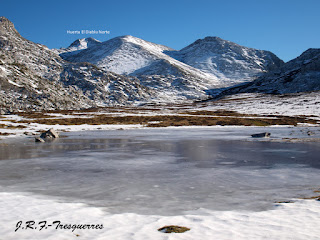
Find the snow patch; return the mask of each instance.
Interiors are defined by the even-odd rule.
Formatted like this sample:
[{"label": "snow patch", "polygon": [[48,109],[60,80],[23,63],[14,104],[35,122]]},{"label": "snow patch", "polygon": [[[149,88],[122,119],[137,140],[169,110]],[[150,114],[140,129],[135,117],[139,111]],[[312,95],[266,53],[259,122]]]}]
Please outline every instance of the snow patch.
[{"label": "snow patch", "polygon": [[[78,235],[82,239],[91,239],[100,240],[108,238],[115,240],[139,240],[152,239],[156,240],[171,239],[181,239],[188,240],[201,239],[206,240],[217,239],[226,240],[235,239],[239,240],[256,239],[292,239],[297,240],[318,239],[320,232],[318,221],[320,217],[320,202],[313,200],[296,200],[295,203],[277,204],[273,210],[258,212],[221,211],[219,212],[203,209],[187,215],[172,216],[140,215],[134,213],[110,214],[102,209],[78,203],[69,203],[37,196],[17,193],[0,192],[0,198],[1,210],[0,233],[6,240],[27,239],[67,240]],[[103,224],[103,229],[89,229],[72,231],[71,229],[55,229],[55,226],[43,230],[19,229],[15,232],[18,221],[26,222],[31,220],[38,221],[45,221],[49,224],[57,220],[64,224]],[[157,229],[166,225],[178,225],[188,227],[192,229],[186,233],[168,235],[157,231]]]}]

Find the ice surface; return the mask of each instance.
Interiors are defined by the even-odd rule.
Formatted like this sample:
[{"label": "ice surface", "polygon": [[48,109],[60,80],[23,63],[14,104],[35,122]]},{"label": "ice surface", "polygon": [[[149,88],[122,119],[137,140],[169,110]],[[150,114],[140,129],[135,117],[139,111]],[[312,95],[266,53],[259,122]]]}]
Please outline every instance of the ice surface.
[{"label": "ice surface", "polygon": [[[144,129],[136,130],[77,132],[64,134],[63,137],[51,143],[36,144],[33,139],[23,142],[18,142],[11,139],[0,145],[0,184],[6,192],[27,192],[53,197],[71,202],[82,203],[104,208],[108,213],[128,213],[166,215],[177,215],[202,209],[221,210],[266,210],[272,208],[274,201],[285,200],[310,194],[312,189],[319,187],[320,178],[319,143],[285,143],[256,141],[250,138],[250,134],[265,131],[271,132],[275,139],[284,135],[288,128],[266,128],[222,127],[216,128]],[[298,129],[292,127],[292,132]]]}]

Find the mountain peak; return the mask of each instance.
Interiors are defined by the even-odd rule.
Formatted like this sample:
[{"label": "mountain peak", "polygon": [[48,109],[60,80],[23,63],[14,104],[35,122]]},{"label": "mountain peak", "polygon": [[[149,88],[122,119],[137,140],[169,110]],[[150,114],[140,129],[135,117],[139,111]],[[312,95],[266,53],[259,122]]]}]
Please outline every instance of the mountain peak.
[{"label": "mountain peak", "polygon": [[265,72],[269,71],[282,65],[283,61],[270,52],[246,47],[230,41],[222,39],[216,36],[209,36],[202,39],[199,39],[179,51],[168,53],[173,57],[182,62],[223,79],[228,79],[228,81],[239,82],[247,81]]},{"label": "mountain peak", "polygon": [[7,30],[8,31],[12,31],[17,32],[15,28],[13,23],[5,17],[1,16],[3,17],[0,17],[0,29],[4,29],[3,28]]},{"label": "mountain peak", "polygon": [[219,37],[215,36],[208,36],[203,39],[201,39],[199,40],[206,41],[227,41]]},{"label": "mountain peak", "polygon": [[75,40],[69,47],[80,47],[82,46],[84,48],[90,47],[90,45],[95,45],[93,44],[101,43],[101,42],[91,37],[87,38],[84,38]]},{"label": "mountain peak", "polygon": [[124,36],[120,36],[113,39],[118,39],[124,42],[138,43],[145,42],[146,42],[146,41],[137,37],[135,37],[131,35],[122,35]]},{"label": "mountain peak", "polygon": [[184,48],[187,48],[192,47],[204,44],[219,45],[223,45],[223,46],[227,44],[228,45],[237,45],[237,44],[227,40],[225,40],[219,37],[215,36],[208,36],[204,38],[196,40],[195,42]]},{"label": "mountain peak", "polygon": [[124,39],[133,39],[137,38],[132,36],[132,35],[122,35],[124,36],[120,36],[117,38]]},{"label": "mountain peak", "polygon": [[299,57],[306,57],[311,59],[312,58],[316,56],[320,55],[320,49],[318,48],[310,48],[308,49],[302,53]]},{"label": "mountain peak", "polygon": [[3,23],[9,23],[13,25],[13,23],[5,17],[3,16],[0,17],[0,22]]}]

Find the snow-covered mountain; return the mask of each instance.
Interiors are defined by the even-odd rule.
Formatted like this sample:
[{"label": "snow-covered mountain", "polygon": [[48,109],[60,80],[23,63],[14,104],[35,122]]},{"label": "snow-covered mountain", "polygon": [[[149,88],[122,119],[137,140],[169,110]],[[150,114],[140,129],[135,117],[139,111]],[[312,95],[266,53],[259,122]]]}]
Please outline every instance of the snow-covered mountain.
[{"label": "snow-covered mountain", "polygon": [[131,36],[121,36],[85,49],[81,51],[77,50],[75,54],[60,55],[65,59],[71,62],[89,62],[96,65],[101,68],[107,70],[120,74],[130,75],[139,78],[142,84],[147,87],[154,89],[167,99],[172,98],[178,99],[183,98],[193,99],[206,97],[205,89],[214,88],[219,88],[250,80],[258,74],[267,71],[283,64],[283,62],[273,54],[269,52],[242,47],[240,45],[214,37],[208,37],[203,40],[199,40],[180,51],[176,51],[168,47],[150,42]]},{"label": "snow-covered mountain", "polygon": [[170,48],[160,45],[145,41],[141,39],[130,36],[123,36],[121,37],[117,37],[102,43],[101,45],[91,47],[71,56],[66,56],[66,59],[73,62],[89,62],[94,64],[100,67],[119,74],[130,74],[137,70],[150,65],[153,61],[157,60],[164,50],[171,50]]},{"label": "snow-covered mountain", "polygon": [[179,51],[168,51],[167,54],[176,59],[189,65],[211,74],[220,79],[225,79],[227,86],[228,82],[237,83],[243,82],[247,80],[252,80],[252,78],[263,73],[273,70],[283,65],[285,63],[271,52],[245,47],[218,37],[206,37],[206,38],[198,40]]},{"label": "snow-covered mountain", "polygon": [[172,49],[165,46],[153,43],[131,36],[120,36],[112,39],[95,46],[90,47],[75,54],[63,56],[67,61],[74,62],[89,62],[96,65],[101,68],[113,72],[138,77],[144,86],[157,90],[159,99],[165,100],[182,99],[195,99],[206,95],[204,90],[214,86],[218,87],[222,85],[218,78],[181,62],[165,54],[164,51],[172,51]]},{"label": "snow-covered mountain", "polygon": [[52,50],[54,51],[62,56],[66,56],[64,57],[75,54],[81,51],[90,47],[96,46],[100,44],[101,44],[101,42],[91,37],[87,38],[84,38],[75,40],[70,46],[66,48],[54,49]]},{"label": "snow-covered mountain", "polygon": [[275,70],[263,75],[257,79],[252,82],[229,88],[220,93],[218,97],[226,95],[230,95],[240,93],[251,93],[256,92],[260,93],[281,94],[290,93],[307,92],[320,91],[320,49],[309,49],[304,52],[298,57],[288,62],[281,67]]},{"label": "snow-covered mountain", "polygon": [[315,90],[319,90],[319,49],[310,49],[297,58],[285,64],[272,53],[248,48],[214,37],[209,37],[198,41],[179,51],[131,36],[118,37],[105,42],[100,42],[92,38],[80,39],[74,42],[67,48],[52,50],[43,45],[34,43],[22,38],[8,19],[0,17],[0,112],[31,109],[38,110],[88,108],[92,107],[131,104],[145,102],[174,102],[205,98],[209,89],[226,87],[235,82],[242,82],[255,77],[259,74],[265,73],[251,84],[244,84],[239,88],[230,88],[230,92],[248,91],[275,92],[287,92]]},{"label": "snow-covered mountain", "polygon": [[4,17],[0,17],[0,112],[31,109],[36,110],[89,108],[92,107],[134,103],[136,101],[144,101],[148,99],[153,92],[142,86],[137,78],[123,76],[100,69],[94,65],[87,63],[70,63],[65,61],[55,52],[40,44],[36,44],[23,38],[15,29],[13,23]]}]

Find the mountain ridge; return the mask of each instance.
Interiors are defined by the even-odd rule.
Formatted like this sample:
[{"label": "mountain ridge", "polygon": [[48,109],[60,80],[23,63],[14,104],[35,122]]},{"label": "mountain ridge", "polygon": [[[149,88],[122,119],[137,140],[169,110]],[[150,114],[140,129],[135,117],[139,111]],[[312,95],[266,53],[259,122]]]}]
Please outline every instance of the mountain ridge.
[{"label": "mountain ridge", "polygon": [[137,101],[145,101],[150,98],[151,90],[144,87],[140,84],[139,80],[133,77],[126,77],[100,69],[93,64],[85,63],[70,63],[65,61],[57,54],[43,45],[34,43],[22,37],[15,29],[13,24],[7,18],[0,18],[0,27],[0,112],[3,113],[21,110],[25,111],[29,109],[38,110],[71,109],[89,108],[94,107],[133,104]]},{"label": "mountain ridge", "polygon": [[[160,96],[170,95],[172,98],[175,94],[178,99],[186,98],[193,99],[207,96],[204,90],[210,87],[220,85],[219,79],[198,69],[189,66],[170,57],[162,52],[172,50],[172,49],[163,45],[152,43],[129,35],[125,35],[108,40],[99,45],[83,50],[76,54],[65,57],[65,60],[72,62],[89,62],[96,65],[100,68],[120,74],[130,75],[140,79],[142,85],[164,93]],[[169,98],[160,98],[166,102]],[[182,84],[179,90],[178,81]]]},{"label": "mountain ridge", "polygon": [[[174,50],[168,47],[143,40],[129,35],[128,35],[113,38],[98,45],[84,49],[72,55],[62,56],[66,60],[72,62],[89,62],[103,69],[118,73],[138,77],[144,86],[170,93],[171,96],[174,92],[180,96],[186,95],[188,99],[193,94],[193,99],[206,97],[206,90],[213,87],[217,88],[230,86],[240,82],[245,82],[251,80],[259,74],[269,70],[265,63],[270,63],[278,66],[284,62],[270,52],[248,48],[217,37],[208,37],[197,41],[179,51]],[[235,53],[234,48],[238,51],[244,51],[248,57],[239,56],[243,59],[237,59],[229,57],[224,63],[231,72],[239,67],[244,74],[240,75],[228,76],[225,71],[215,71],[209,72],[204,70],[196,65],[189,64],[189,62],[183,61],[176,55],[180,52],[208,41],[213,41],[227,44],[231,46],[231,55]],[[261,66],[253,68],[249,62],[250,58],[260,62]],[[178,89],[178,83],[182,83],[181,88],[189,92],[185,94]],[[224,59],[225,55],[219,54],[218,60]],[[196,92],[191,94],[192,89]],[[261,55],[257,57],[257,52]],[[171,88],[170,92],[167,88]]]},{"label": "mountain ridge", "polygon": [[234,83],[244,82],[260,75],[264,73],[282,66],[285,63],[270,51],[260,50],[239,45],[239,44],[217,37],[209,37],[211,36],[199,39],[178,51],[166,52],[171,56],[189,65],[216,76],[220,78],[224,78],[229,79]]},{"label": "mountain ridge", "polygon": [[278,94],[286,94],[302,92],[315,92],[320,91],[320,48],[309,48],[296,58],[289,61],[279,68],[263,75],[255,80],[251,82],[228,88],[218,93],[213,99],[224,97],[224,96],[242,93],[255,93]]},{"label": "mountain ridge", "polygon": [[[221,93],[228,95],[247,91],[251,92],[278,93],[319,90],[320,71],[319,66],[319,49],[309,49],[295,59],[283,64],[281,60],[270,52],[248,48],[217,37],[208,37],[198,40],[177,52],[168,47],[150,42],[128,35],[117,37],[104,42],[98,41],[92,38],[85,38],[74,41],[69,47],[52,50],[43,45],[32,42],[22,37],[15,28],[13,23],[4,17],[0,17],[0,113],[31,109],[36,110],[73,109],[146,103],[173,102],[181,102],[207,99],[211,89],[228,88]],[[200,62],[201,58],[208,59],[214,58],[216,52],[216,59],[221,58],[229,64],[226,69],[237,70],[237,66],[250,76],[249,80],[243,77],[234,81],[226,75],[226,71],[215,75],[194,67],[187,64],[190,59],[195,63]],[[213,50],[206,46],[207,42],[211,46],[219,46]],[[242,81],[242,86],[229,86]],[[257,68],[249,67],[252,61],[256,64]],[[116,73],[113,69],[121,71],[124,75]],[[185,62],[179,61],[179,57],[183,57]],[[89,57],[96,62],[86,61]],[[169,54],[178,54],[172,58]],[[219,61],[210,62],[219,65]]]}]

